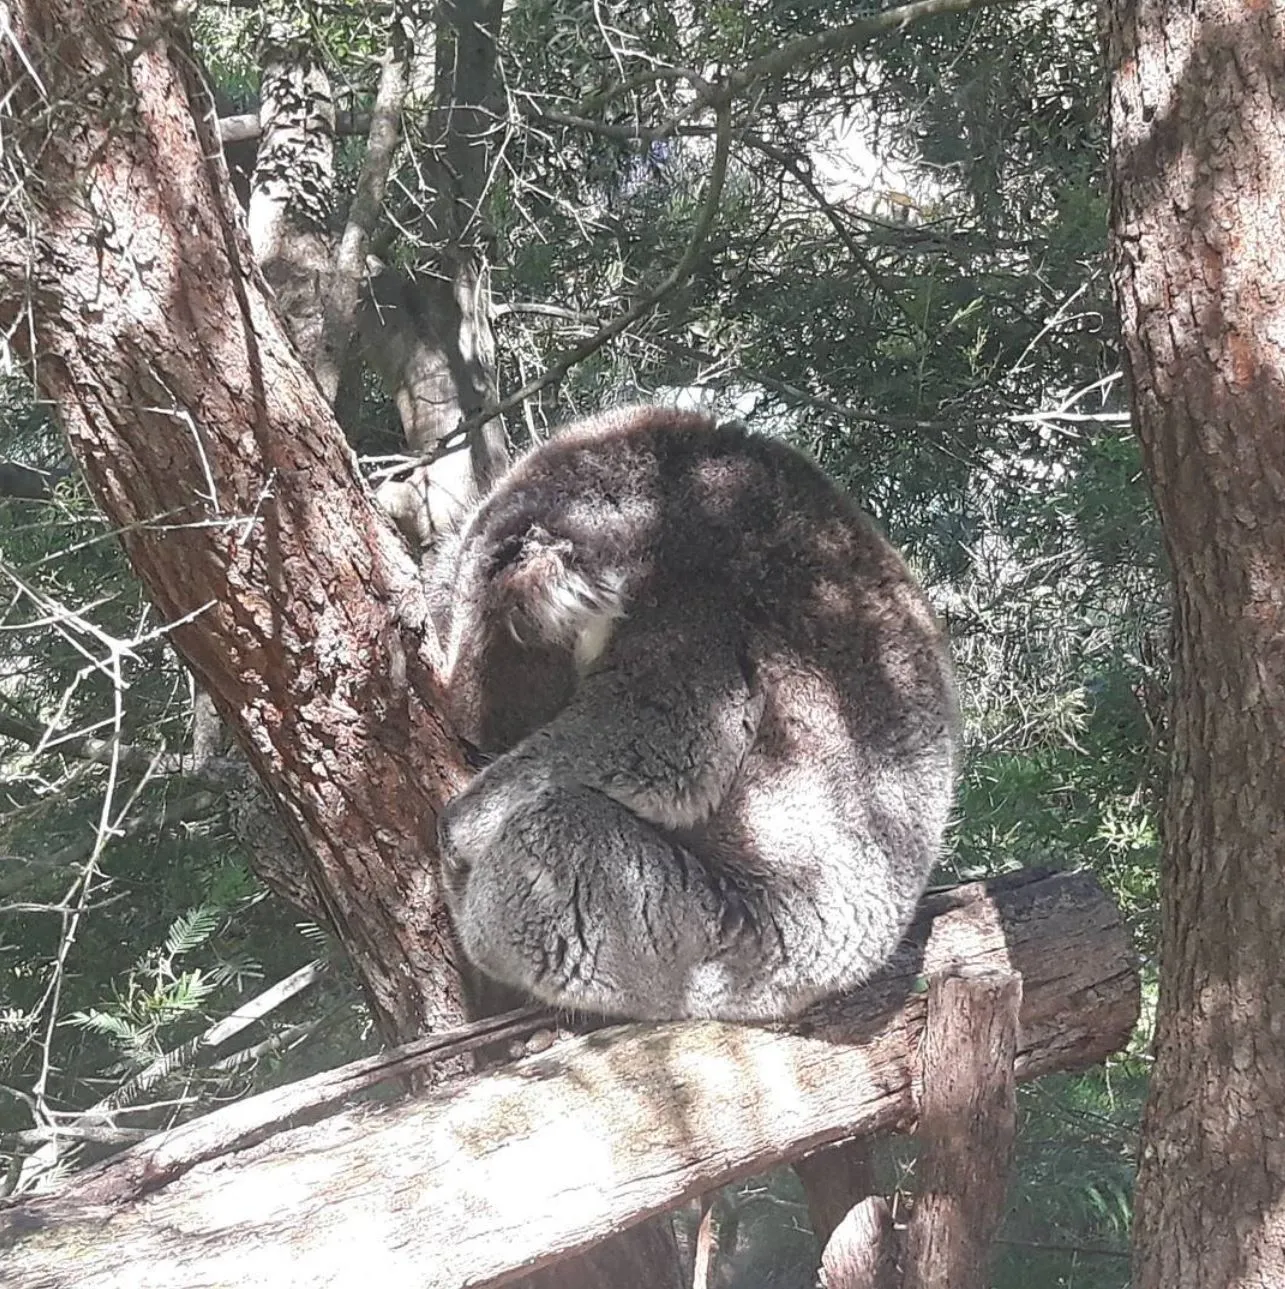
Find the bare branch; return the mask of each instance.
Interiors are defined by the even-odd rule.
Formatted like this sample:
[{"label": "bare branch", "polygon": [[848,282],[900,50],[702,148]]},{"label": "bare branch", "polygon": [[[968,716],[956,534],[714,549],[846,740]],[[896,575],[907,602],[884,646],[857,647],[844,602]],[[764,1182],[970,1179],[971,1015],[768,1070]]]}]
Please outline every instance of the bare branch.
[{"label": "bare branch", "polygon": [[[0,1211],[0,1237],[17,1237],[6,1268],[19,1284],[172,1284],[179,1265],[226,1284],[262,1283],[287,1260],[296,1281],[366,1277],[373,1283],[409,1281],[436,1289],[497,1284],[605,1240],[647,1216],[842,1137],[905,1128],[912,1121],[926,1003],[915,982],[963,963],[1021,972],[1024,982],[1017,1078],[1100,1060],[1128,1037],[1137,1015],[1138,985],[1129,939],[1116,910],[1088,874],[1023,874],[928,897],[914,929],[888,969],[857,992],[819,1007],[791,1026],[694,1023],[622,1026],[560,1044],[494,1073],[458,1080],[396,1106],[359,1107],[198,1170],[191,1163],[263,1138],[302,1085],[231,1107],[131,1150],[62,1195]],[[368,1086],[352,1066],[332,1077],[331,1096]],[[365,1064],[373,1080],[398,1071],[374,1058]],[[300,1108],[314,1118],[316,1094]]]},{"label": "bare branch", "polygon": [[100,765],[109,765],[115,756],[120,767],[127,770],[169,775],[181,773],[195,782],[202,782],[215,787],[248,780],[248,771],[243,763],[224,757],[207,759],[199,772],[193,772],[190,758],[180,754],[164,754],[102,738],[59,731],[18,720],[0,713],[0,736],[19,742],[37,752],[55,752]]},{"label": "bare branch", "polygon": [[900,311],[905,313],[899,292],[881,274],[864,250],[856,241],[847,225],[825,196],[797,154],[777,146],[757,136],[747,134],[741,137],[745,143],[781,165],[807,193],[830,224],[856,264],[883,296]]},{"label": "bare branch", "polygon": [[[246,142],[259,138],[263,130],[259,112],[247,112],[218,119],[218,129],[220,140],[225,147],[235,143]],[[333,133],[338,136],[352,136],[369,134],[373,116],[367,112],[337,111]]]},{"label": "bare branch", "polygon": [[29,1147],[44,1147],[61,1139],[117,1146],[127,1146],[137,1144],[153,1134],[148,1128],[117,1127],[104,1124],[72,1123],[67,1125],[53,1124],[6,1134],[19,1145]]},{"label": "bare branch", "polygon": [[507,412],[564,377],[570,369],[596,352],[643,317],[686,281],[695,267],[706,238],[717,217],[726,176],[731,140],[730,115],[725,105],[719,107],[715,150],[702,208],[684,254],[662,281],[642,296],[628,309],[589,338],[554,362],[545,372],[463,423],[451,438],[456,441],[472,429]]},{"label": "bare branch", "polygon": [[920,21],[941,15],[1012,4],[1016,0],[916,0],[916,2],[881,11],[842,26],[787,42],[778,49],[751,62],[739,71],[732,73],[723,84],[722,93],[729,98],[741,95],[762,81],[781,75],[810,58],[823,54],[847,53],[882,35],[903,30]]},{"label": "bare branch", "polygon": [[98,1199],[124,1196],[141,1184],[151,1186],[173,1180],[202,1161],[242,1149],[283,1128],[313,1121],[364,1091],[391,1080],[400,1081],[484,1047],[519,1042],[540,1030],[551,1030],[557,1024],[552,1014],[540,1008],[526,1008],[467,1024],[402,1045],[227,1106],[154,1137],[149,1145],[85,1171],[77,1185],[77,1192]]},{"label": "bare branch", "polygon": [[0,496],[25,500],[48,500],[52,497],[53,485],[68,471],[49,471],[12,461],[0,461]]},{"label": "bare branch", "polygon": [[593,121],[593,113],[612,101],[657,84],[685,80],[692,84],[701,79],[693,70],[670,66],[651,67],[591,95],[565,112],[528,100],[521,109],[551,122],[609,133],[621,138],[647,139],[670,136],[706,105],[723,106],[745,95],[765,80],[780,76],[816,55],[848,53],[882,35],[903,30],[923,20],[937,16],[1011,4],[1017,0],[919,0],[879,12],[844,25],[793,40],[710,85],[709,93],[652,128],[608,125]]},{"label": "bare branch", "polygon": [[408,51],[401,36],[395,32],[385,55],[372,115],[367,145],[344,232],[339,245],[324,306],[321,342],[316,360],[316,377],[327,401],[333,405],[353,331],[365,269],[366,249],[378,220],[398,138],[401,112],[407,91]]},{"label": "bare branch", "polygon": [[[205,818],[220,805],[222,797],[214,792],[200,791],[169,802],[161,809],[137,812],[127,819],[117,822],[112,831],[112,839],[119,840],[141,835],[148,836],[176,824]],[[97,836],[90,834],[46,856],[34,857],[0,876],[0,896],[10,894],[44,877],[83,865],[89,859],[97,844]]]}]

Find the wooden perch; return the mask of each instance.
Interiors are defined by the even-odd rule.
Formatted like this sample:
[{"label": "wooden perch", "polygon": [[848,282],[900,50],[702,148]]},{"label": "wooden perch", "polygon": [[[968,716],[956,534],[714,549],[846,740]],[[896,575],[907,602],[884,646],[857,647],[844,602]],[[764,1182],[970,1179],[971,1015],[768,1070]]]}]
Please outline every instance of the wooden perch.
[{"label": "wooden perch", "polygon": [[1012,971],[967,970],[935,977],[930,984],[927,1022],[922,1059],[922,1092],[918,1132],[922,1145],[917,1177],[918,1194],[906,1234],[905,1289],[986,1289],[992,1244],[1002,1217],[1016,1122],[1014,1063],[1018,1044],[1022,978]]},{"label": "wooden perch", "polygon": [[929,983],[927,1016],[921,1048],[918,1189],[904,1241],[897,1239],[889,1206],[883,1196],[866,1195],[829,1231],[821,1259],[825,1289],[986,1289],[992,1244],[1002,1216],[1016,1122],[1015,1059],[1018,1046],[1022,979],[1015,971],[965,966],[935,975]]},{"label": "wooden perch", "polygon": [[491,1073],[464,1079],[402,1104],[354,1109],[193,1168],[181,1178],[121,1205],[94,1203],[70,1192],[0,1211],[6,1286],[12,1289],[199,1289],[203,1286],[334,1286],[384,1284],[440,1289],[499,1284],[729,1181],[757,1173],[835,1140],[909,1126],[915,1115],[916,1073],[925,1015],[924,977],[961,965],[1019,972],[1024,980],[1016,1074],[1020,1079],[1097,1062],[1127,1041],[1137,1015],[1138,985],[1127,934],[1112,904],[1088,874],[1023,874],[930,896],[900,953],[875,982],[785,1028],[705,1023],[627,1026],[580,1037]]}]

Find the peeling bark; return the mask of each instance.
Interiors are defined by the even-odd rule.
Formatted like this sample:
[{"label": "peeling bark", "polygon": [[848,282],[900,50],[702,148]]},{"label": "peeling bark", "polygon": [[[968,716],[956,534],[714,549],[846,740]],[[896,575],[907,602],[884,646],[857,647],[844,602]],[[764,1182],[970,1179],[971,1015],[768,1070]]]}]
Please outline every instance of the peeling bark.
[{"label": "peeling bark", "polygon": [[928,1016],[922,1051],[922,1096],[917,1134],[923,1143],[917,1171],[918,1193],[905,1238],[904,1289],[988,1289],[992,1244],[1003,1214],[1016,1121],[1015,1060],[1019,1039],[1022,978],[1012,971],[965,970],[937,975],[929,985]]},{"label": "peeling bark", "polygon": [[[375,278],[360,319],[364,352],[395,400],[409,447],[426,461],[404,477],[384,485],[379,494],[416,550],[430,546],[434,534],[449,526],[506,465],[508,451],[501,421],[476,426],[477,414],[498,401],[497,366],[491,310],[487,228],[481,214],[502,111],[497,54],[504,9],[502,0],[444,0],[435,13],[431,73],[419,60],[428,164],[434,198],[416,220],[430,249],[412,279],[384,273]],[[466,421],[470,426],[463,440],[444,449]]]},{"label": "peeling bark", "polygon": [[412,279],[390,273],[375,276],[358,317],[364,353],[394,399],[410,450],[430,461],[379,487],[378,498],[416,551],[430,547],[435,535],[450,528],[502,471],[508,459],[503,430],[497,419],[471,431],[450,451],[442,451],[464,420],[477,414],[496,395],[496,363],[489,311],[489,286],[467,262],[456,268],[449,279],[424,274]]},{"label": "peeling bark", "polygon": [[821,1258],[821,1289],[902,1289],[896,1253],[898,1243],[889,1204],[882,1196],[869,1196],[850,1210],[837,1225],[827,1240]]},{"label": "peeling bark", "polygon": [[260,50],[261,133],[252,180],[247,222],[255,259],[274,292],[292,337],[308,367],[315,372],[319,361],[323,326],[322,296],[332,275],[333,239],[328,231],[334,196],[334,153],[335,109],[329,80],[310,38],[310,25],[304,20],[275,17],[266,22]]},{"label": "peeling bark", "polygon": [[383,63],[362,164],[344,228],[336,250],[332,272],[325,288],[321,337],[314,368],[323,393],[332,405],[335,401],[353,333],[371,234],[382,214],[384,195],[398,142],[401,113],[406,92],[406,64],[409,54],[399,21],[395,22]]}]

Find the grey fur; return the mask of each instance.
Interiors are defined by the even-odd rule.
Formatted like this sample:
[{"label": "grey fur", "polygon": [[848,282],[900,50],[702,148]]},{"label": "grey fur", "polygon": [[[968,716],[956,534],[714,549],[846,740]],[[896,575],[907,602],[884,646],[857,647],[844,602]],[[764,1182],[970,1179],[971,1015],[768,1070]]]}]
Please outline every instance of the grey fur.
[{"label": "grey fur", "polygon": [[956,707],[946,644],[928,606],[897,553],[813,463],[782,444],[694,414],[635,407],[576,424],[517,463],[439,554],[431,593],[448,654],[450,714],[463,735],[496,757],[442,813],[439,832],[445,889],[463,951],[485,974],[551,1003],[619,1017],[765,1019],[793,1015],[824,995],[856,987],[885,961],[905,931],[940,848],[954,786]]}]

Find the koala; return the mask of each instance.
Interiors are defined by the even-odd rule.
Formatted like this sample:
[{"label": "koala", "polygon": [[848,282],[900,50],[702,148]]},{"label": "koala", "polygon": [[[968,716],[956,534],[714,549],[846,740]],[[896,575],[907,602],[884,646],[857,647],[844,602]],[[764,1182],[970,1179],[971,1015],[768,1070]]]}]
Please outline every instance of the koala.
[{"label": "koala", "polygon": [[429,596],[446,657],[447,713],[460,733],[492,760],[439,816],[442,885],[462,953],[489,978],[559,1007],[627,1019],[788,1019],[824,996],[856,987],[883,964],[904,934],[939,852],[953,794],[958,716],[947,647],[933,613],[899,555],[816,464],[783,443],[695,413],[631,407],[574,424],[515,463],[438,553]]}]

